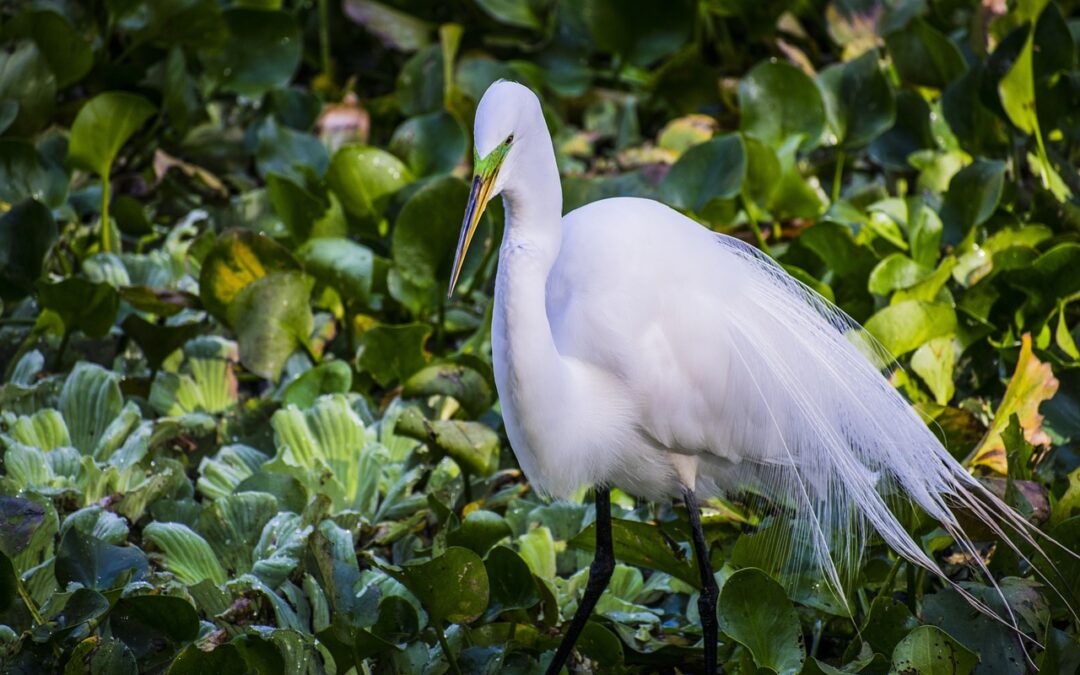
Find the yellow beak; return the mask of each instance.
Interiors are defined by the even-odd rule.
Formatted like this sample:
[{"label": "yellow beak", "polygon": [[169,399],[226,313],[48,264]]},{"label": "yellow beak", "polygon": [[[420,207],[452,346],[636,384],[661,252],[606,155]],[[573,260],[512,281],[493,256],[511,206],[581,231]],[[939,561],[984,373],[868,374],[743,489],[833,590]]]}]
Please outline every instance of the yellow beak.
[{"label": "yellow beak", "polygon": [[491,197],[491,193],[498,173],[497,168],[486,175],[477,175],[473,178],[471,191],[457,247],[452,274],[449,284],[448,297],[452,295],[459,278],[467,251],[470,245],[481,217]]}]

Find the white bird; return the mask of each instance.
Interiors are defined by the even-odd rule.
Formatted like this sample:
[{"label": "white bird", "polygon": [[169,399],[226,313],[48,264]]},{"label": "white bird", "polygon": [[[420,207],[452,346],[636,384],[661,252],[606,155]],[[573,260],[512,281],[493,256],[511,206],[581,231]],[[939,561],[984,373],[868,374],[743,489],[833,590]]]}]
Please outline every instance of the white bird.
[{"label": "white bird", "polygon": [[1033,527],[984,488],[953,459],[916,412],[881,373],[883,352],[854,321],[747,244],[711,231],[659,202],[635,198],[604,199],[562,215],[562,193],[553,146],[537,97],[523,85],[503,81],[490,85],[479,104],[474,122],[475,175],[449,287],[451,292],[487,201],[502,194],[506,217],[496,280],[492,334],[495,378],[508,439],[530,484],[541,493],[563,498],[585,483],[596,487],[597,548],[584,598],[547,672],[559,672],[612,572],[609,490],[613,486],[652,501],[681,496],[687,502],[702,585],[700,602],[707,672],[716,672],[717,594],[697,505],[699,495],[756,493],[784,506],[810,543],[807,559],[842,600],[841,570],[855,566],[871,531],[876,531],[903,559],[943,576],[937,564],[909,535],[887,504],[897,497],[911,500],[941,524],[981,567],[982,560],[950,508],[963,507],[1007,541],[1010,532],[1031,543]]}]

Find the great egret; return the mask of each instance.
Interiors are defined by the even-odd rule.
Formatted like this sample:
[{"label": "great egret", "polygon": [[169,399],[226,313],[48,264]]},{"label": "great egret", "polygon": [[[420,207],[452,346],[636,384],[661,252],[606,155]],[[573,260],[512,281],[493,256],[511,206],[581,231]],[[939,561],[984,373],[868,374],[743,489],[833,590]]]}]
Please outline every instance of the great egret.
[{"label": "great egret", "polygon": [[530,483],[541,493],[562,498],[584,484],[595,485],[597,546],[584,597],[547,672],[559,672],[614,570],[608,488],[615,486],[652,501],[681,495],[689,509],[693,550],[703,579],[699,602],[708,672],[716,671],[717,590],[700,521],[696,495],[753,491],[785,504],[807,537],[810,560],[842,599],[839,569],[856,562],[872,526],[901,557],[939,575],[939,567],[908,534],[886,503],[890,496],[906,497],[939,521],[979,566],[981,558],[949,507],[964,507],[1006,540],[1006,528],[1031,543],[1030,525],[972,478],[947,451],[866,354],[875,345],[852,320],[751,247],[711,231],[659,202],[633,198],[604,199],[562,216],[562,194],[552,142],[537,97],[523,85],[502,81],[491,85],[479,103],[475,123],[475,172],[449,287],[451,294],[485,205],[496,195],[503,195],[507,223],[500,248],[491,333],[495,376],[508,438]]}]

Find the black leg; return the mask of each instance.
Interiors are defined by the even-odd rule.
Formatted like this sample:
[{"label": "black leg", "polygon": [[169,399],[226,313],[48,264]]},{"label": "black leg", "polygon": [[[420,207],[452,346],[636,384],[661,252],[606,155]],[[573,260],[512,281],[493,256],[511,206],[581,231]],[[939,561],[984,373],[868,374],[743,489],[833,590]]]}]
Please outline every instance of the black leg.
[{"label": "black leg", "polygon": [[610,580],[615,564],[612,539],[610,501],[610,490],[605,487],[596,487],[595,492],[596,526],[596,551],[591,565],[587,585],[571,624],[547,670],[547,675],[557,675],[567,660],[578,638]]},{"label": "black leg", "polygon": [[702,581],[702,586],[698,603],[702,626],[704,645],[706,672],[710,675],[716,672],[718,631],[717,613],[718,588],[711,566],[708,549],[701,523],[699,506],[692,489],[684,487],[684,500],[688,510],[694,551]]}]

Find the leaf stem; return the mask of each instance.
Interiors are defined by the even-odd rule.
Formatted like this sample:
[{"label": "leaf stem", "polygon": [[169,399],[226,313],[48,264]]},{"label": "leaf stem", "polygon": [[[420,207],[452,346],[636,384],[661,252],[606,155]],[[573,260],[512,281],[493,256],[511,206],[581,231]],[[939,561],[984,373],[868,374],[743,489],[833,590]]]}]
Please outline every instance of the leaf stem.
[{"label": "leaf stem", "polygon": [[831,195],[831,201],[835,202],[839,200],[844,166],[846,158],[845,152],[841,150],[837,152]]},{"label": "leaf stem", "polygon": [[111,187],[109,175],[102,176],[101,205],[101,225],[102,251],[107,252],[112,252],[112,236],[111,225],[109,217],[109,208]]},{"label": "leaf stem", "polygon": [[463,675],[454,655],[451,651],[445,636],[445,624],[440,621],[436,629],[438,641],[449,665],[451,672],[457,675]]},{"label": "leaf stem", "polygon": [[740,195],[744,211],[746,213],[748,221],[755,237],[756,242],[759,248],[771,257],[773,257],[771,249],[762,233],[758,222],[752,211],[752,206],[744,195]]},{"label": "leaf stem", "polygon": [[36,626],[37,625],[44,625],[46,622],[29,593],[19,573],[15,571],[14,576],[17,591],[20,597],[26,606]]},{"label": "leaf stem", "polygon": [[330,46],[329,23],[329,4],[328,0],[318,0],[319,40],[321,70],[325,75],[330,76]]}]

